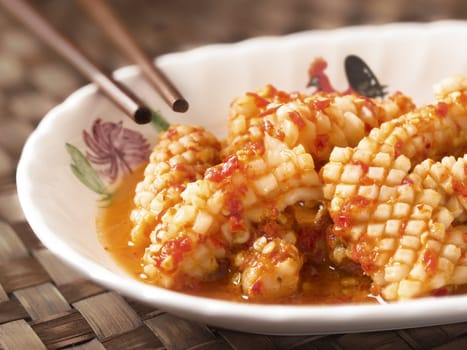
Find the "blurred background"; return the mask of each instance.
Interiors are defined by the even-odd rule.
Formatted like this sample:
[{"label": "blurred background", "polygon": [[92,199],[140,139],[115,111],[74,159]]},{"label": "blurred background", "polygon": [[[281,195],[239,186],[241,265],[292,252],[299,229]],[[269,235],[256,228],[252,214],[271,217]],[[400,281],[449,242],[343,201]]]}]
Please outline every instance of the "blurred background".
[{"label": "blurred background", "polygon": [[[358,0],[231,0],[109,0],[109,2],[122,17],[139,42],[151,57],[170,52],[183,50],[209,43],[233,42],[254,36],[267,35],[280,35],[304,30],[329,29],[352,25],[398,22],[424,22],[446,19],[467,19],[467,0],[394,0],[388,1]],[[14,182],[16,164],[25,140],[48,110],[86,82],[74,69],[41,43],[29,32],[14,20],[0,6],[0,188]],[[108,44],[106,39],[81,10],[77,0],[34,0],[34,4],[61,30],[73,38],[78,45],[104,68],[112,70],[128,63]]]}]

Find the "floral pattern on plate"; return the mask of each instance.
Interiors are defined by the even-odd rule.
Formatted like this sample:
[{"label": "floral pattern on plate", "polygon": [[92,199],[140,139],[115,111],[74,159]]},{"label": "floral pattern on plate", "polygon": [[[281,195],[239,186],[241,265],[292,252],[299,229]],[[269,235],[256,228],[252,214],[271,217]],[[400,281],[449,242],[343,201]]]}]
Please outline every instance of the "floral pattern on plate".
[{"label": "floral pattern on plate", "polygon": [[101,200],[110,200],[112,193],[108,186],[114,183],[121,176],[132,172],[133,169],[148,159],[150,151],[150,145],[146,138],[139,132],[123,127],[123,122],[107,122],[99,118],[94,121],[90,131],[83,130],[82,134],[84,142],[87,148],[84,153],[75,146],[69,143],[65,145],[67,151],[71,158],[71,162],[70,166],[73,173],[84,185],[101,196]]}]

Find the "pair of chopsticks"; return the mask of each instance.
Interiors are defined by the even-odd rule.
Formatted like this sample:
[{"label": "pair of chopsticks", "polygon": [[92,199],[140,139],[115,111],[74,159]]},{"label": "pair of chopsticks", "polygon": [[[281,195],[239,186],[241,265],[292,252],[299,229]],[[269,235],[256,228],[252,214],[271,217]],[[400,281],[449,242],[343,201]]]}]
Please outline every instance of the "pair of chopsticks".
[{"label": "pair of chopsticks", "polygon": [[[0,0],[1,4],[13,15],[39,37],[59,53],[84,75],[98,86],[105,95],[138,124],[143,124],[151,121],[153,113],[135,94],[100,68],[68,39],[62,34],[41,14],[25,0]],[[80,2],[94,20],[110,38],[132,61],[138,65],[149,81],[171,109],[177,112],[185,112],[188,108],[188,103],[181,95],[166,76],[149,59],[135,41],[123,24],[104,0],[80,0]]]}]

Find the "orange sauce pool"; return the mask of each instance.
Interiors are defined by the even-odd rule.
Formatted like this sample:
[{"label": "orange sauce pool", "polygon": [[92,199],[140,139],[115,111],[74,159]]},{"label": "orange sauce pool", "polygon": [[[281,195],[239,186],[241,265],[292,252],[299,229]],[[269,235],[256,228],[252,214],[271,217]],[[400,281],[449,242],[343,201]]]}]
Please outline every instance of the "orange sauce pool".
[{"label": "orange sauce pool", "polygon": [[[135,247],[129,243],[132,224],[129,218],[133,205],[134,189],[136,185],[143,177],[144,165],[125,178],[115,189],[112,198],[106,207],[100,208],[97,219],[97,230],[100,240],[104,247],[116,261],[122,267],[137,279],[141,279],[140,275],[142,271],[140,260],[144,252],[144,247]],[[351,303],[373,303],[377,302],[375,297],[370,294],[370,279],[362,275],[338,270],[324,264],[319,266],[303,266],[301,293],[279,300],[274,300],[274,303],[289,304],[328,304]],[[183,290],[184,293],[219,299],[239,301],[248,301],[241,293],[239,289],[230,282],[231,276],[227,275],[223,280],[203,283],[195,289]],[[456,289],[455,294],[467,293],[467,284]]]},{"label": "orange sauce pool", "polygon": [[96,223],[99,239],[104,247],[118,263],[122,267],[136,278],[138,278],[141,271],[140,260],[144,252],[144,247],[135,247],[129,243],[132,224],[130,220],[130,213],[133,208],[133,204],[134,190],[137,183],[143,179],[145,164],[136,169],[130,174],[126,176],[114,190],[111,200],[105,207],[99,208]]}]

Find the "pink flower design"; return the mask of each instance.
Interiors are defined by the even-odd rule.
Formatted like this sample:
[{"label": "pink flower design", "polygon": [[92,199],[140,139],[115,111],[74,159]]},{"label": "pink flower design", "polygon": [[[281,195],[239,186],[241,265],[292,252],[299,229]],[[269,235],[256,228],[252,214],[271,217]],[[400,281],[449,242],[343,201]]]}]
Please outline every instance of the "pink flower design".
[{"label": "pink flower design", "polygon": [[83,138],[89,150],[86,154],[87,159],[98,167],[98,172],[109,179],[111,183],[117,179],[120,173],[131,173],[133,168],[147,160],[150,152],[150,145],[141,133],[123,127],[122,121],[117,123],[111,122],[103,122],[100,118],[93,123],[91,134],[83,130]]}]

